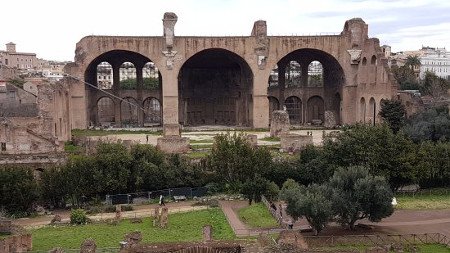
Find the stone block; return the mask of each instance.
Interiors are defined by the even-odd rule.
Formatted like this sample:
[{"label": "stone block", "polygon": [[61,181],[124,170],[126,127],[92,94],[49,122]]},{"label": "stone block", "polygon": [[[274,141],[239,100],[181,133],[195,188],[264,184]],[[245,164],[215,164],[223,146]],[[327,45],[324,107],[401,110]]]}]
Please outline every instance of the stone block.
[{"label": "stone block", "polygon": [[310,144],[313,144],[313,137],[310,135],[304,135],[290,134],[286,134],[281,136],[281,142],[280,140],[281,148],[284,152],[294,152],[302,150],[305,147]]},{"label": "stone block", "polygon": [[0,233],[11,234],[12,232],[12,220],[6,219],[0,219]]},{"label": "stone block", "polygon": [[333,111],[325,111],[324,118],[325,116],[325,119],[324,126],[328,128],[335,127],[337,125],[336,116],[335,112]]},{"label": "stone block", "polygon": [[163,129],[163,135],[164,137],[173,136],[181,136],[181,129],[179,124],[164,124]]},{"label": "stone block", "polygon": [[189,151],[189,138],[185,137],[171,136],[167,136],[165,137],[161,137],[157,139],[157,148],[163,152],[166,153],[185,153]]},{"label": "stone block", "polygon": [[252,147],[256,147],[257,145],[257,135],[251,134],[247,135],[245,137],[248,142]]},{"label": "stone block", "polygon": [[206,242],[211,241],[212,239],[212,229],[211,225],[207,225],[203,226],[203,241]]},{"label": "stone block", "polygon": [[273,137],[279,137],[282,135],[287,134],[289,133],[290,125],[289,116],[287,112],[288,111],[281,110],[277,110],[272,112],[272,116],[270,130],[270,136]]},{"label": "stone block", "polygon": [[95,253],[96,251],[97,246],[95,241],[92,239],[86,239],[81,245],[80,249],[80,253]]}]

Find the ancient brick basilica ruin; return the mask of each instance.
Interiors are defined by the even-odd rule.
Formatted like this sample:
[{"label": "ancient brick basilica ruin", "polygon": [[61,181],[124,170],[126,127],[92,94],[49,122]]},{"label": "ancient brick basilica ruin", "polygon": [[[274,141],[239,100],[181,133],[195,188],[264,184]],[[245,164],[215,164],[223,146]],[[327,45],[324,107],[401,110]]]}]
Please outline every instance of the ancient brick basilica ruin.
[{"label": "ancient brick basilica ruin", "polygon": [[[165,135],[179,135],[179,126],[219,125],[258,128],[268,128],[271,111],[285,108],[289,114],[291,125],[323,125],[331,127],[337,125],[378,121],[377,116],[381,99],[393,98],[397,88],[376,38],[368,38],[368,25],[362,20],[357,18],[346,21],[342,32],[338,35],[300,36],[268,36],[266,22],[261,20],[255,22],[250,36],[211,37],[175,36],[177,17],[174,13],[165,13],[163,21],[164,36],[141,37],[101,36],[87,36],[77,43],[75,61],[66,67],[66,72],[73,77],[66,80],[70,85],[71,95],[70,123],[72,128],[108,125],[117,127],[159,125],[164,126]],[[123,72],[129,68],[133,68],[131,83],[123,82]],[[154,80],[150,84],[145,81],[150,79]],[[111,79],[105,86],[105,79]]]}]

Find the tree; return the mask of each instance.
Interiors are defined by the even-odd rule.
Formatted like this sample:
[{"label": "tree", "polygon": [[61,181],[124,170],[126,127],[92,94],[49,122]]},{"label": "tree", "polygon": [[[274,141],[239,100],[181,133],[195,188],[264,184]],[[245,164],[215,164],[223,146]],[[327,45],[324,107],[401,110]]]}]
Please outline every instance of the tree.
[{"label": "tree", "polygon": [[409,67],[409,68],[413,69],[420,66],[421,64],[421,63],[420,59],[418,55],[408,55],[405,62],[405,66]]},{"label": "tree", "polygon": [[38,186],[36,181],[33,176],[32,170],[28,168],[20,166],[7,166],[0,169],[0,209],[4,209],[11,214],[25,214],[31,211],[33,203],[38,200]]},{"label": "tree", "polygon": [[392,68],[392,72],[395,78],[399,85],[401,90],[418,90],[420,87],[415,73],[414,70],[409,67],[405,65],[400,67],[394,66]]},{"label": "tree", "polygon": [[[271,167],[272,163],[272,158],[270,153],[267,149],[260,147],[252,147],[243,134],[223,134],[216,136],[213,148],[207,158],[207,164],[209,171],[213,173],[215,177],[215,181],[219,183],[225,183],[235,188],[248,180],[252,180],[255,174],[262,174],[264,170]],[[233,189],[238,191],[240,189]]]},{"label": "tree", "polygon": [[426,141],[418,144],[417,157],[417,169],[419,173],[418,181],[421,187],[450,187],[450,142],[443,142],[439,141],[435,143],[430,141]]},{"label": "tree", "polygon": [[97,151],[94,157],[97,168],[101,171],[103,177],[104,185],[104,194],[121,193],[126,192],[128,184],[128,179],[130,175],[130,169],[132,161],[132,157],[125,146],[120,143],[100,143],[97,147]]},{"label": "tree", "polygon": [[424,78],[422,81],[422,87],[421,92],[426,95],[429,95],[436,99],[440,99],[447,96],[448,94],[447,92],[450,86],[449,82],[447,80],[437,76],[435,73],[427,71],[425,74]]},{"label": "tree", "polygon": [[301,217],[305,217],[308,222],[315,231],[316,235],[324,229],[330,220],[333,214],[332,207],[332,203],[326,194],[329,192],[326,185],[321,185],[313,184],[306,187],[293,188],[286,194],[287,196],[286,200],[288,205],[286,211],[288,214],[296,220]]},{"label": "tree", "polygon": [[441,140],[446,141],[450,140],[450,118],[449,111],[448,107],[434,107],[413,115],[407,119],[406,124],[403,130],[412,140],[416,142],[420,142],[430,140],[435,142]]},{"label": "tree", "polygon": [[371,176],[368,169],[360,166],[353,166],[351,167],[338,169],[330,180],[328,188],[333,207],[334,214],[342,225],[347,225],[354,231],[355,221],[366,218],[373,222],[378,222],[383,218],[390,216],[394,211],[392,203],[393,194],[387,182],[383,177],[377,176]]},{"label": "tree", "polygon": [[416,176],[416,172],[414,167],[415,155],[415,147],[411,140],[401,132],[394,134],[387,125],[369,126],[361,124],[344,128],[334,140],[330,138],[325,140],[323,147],[324,152],[323,156],[327,163],[342,167],[355,166],[363,166],[370,169],[370,171],[373,175],[384,176],[390,183],[392,189],[396,189],[400,186],[415,182]]},{"label": "tree", "polygon": [[267,192],[267,190],[269,186],[269,182],[259,174],[255,174],[254,178],[250,179],[247,179],[243,184],[241,188],[241,193],[248,199],[249,203],[250,206],[252,202],[252,201],[259,202],[261,201],[261,195],[262,195]]},{"label": "tree", "polygon": [[387,123],[393,132],[396,133],[402,128],[404,124],[406,111],[404,105],[398,100],[390,100],[382,99],[381,102],[381,109],[379,113],[379,114]]}]

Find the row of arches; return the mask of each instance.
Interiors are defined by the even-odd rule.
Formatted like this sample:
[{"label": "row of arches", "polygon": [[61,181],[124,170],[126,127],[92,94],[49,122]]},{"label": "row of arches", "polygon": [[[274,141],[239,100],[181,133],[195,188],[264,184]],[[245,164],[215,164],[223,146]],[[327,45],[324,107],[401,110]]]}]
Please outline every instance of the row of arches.
[{"label": "row of arches", "polygon": [[326,111],[328,111],[329,117],[333,117],[334,124],[340,124],[340,98],[339,94],[335,94],[334,103],[337,103],[336,107],[327,108],[324,99],[320,96],[312,96],[307,99],[305,104],[299,97],[295,96],[291,96],[285,99],[284,104],[284,108],[280,108],[280,101],[276,97],[270,96],[268,97],[269,101],[269,110],[270,114],[275,110],[285,109],[289,115],[290,123],[294,125],[302,125],[306,124],[317,125],[321,125],[326,123]]},{"label": "row of arches", "polygon": [[[149,97],[144,100],[141,106],[134,97],[126,97],[121,100],[114,100],[109,97],[102,97],[97,102],[97,124],[103,126],[108,126],[115,125],[119,122],[125,126],[138,126],[139,122],[139,114],[142,113],[144,126],[160,125],[162,117],[161,103],[157,98]],[[119,111],[116,111],[116,103],[120,103],[120,107]]]},{"label": "row of arches", "polygon": [[[157,89],[160,85],[159,72],[152,61],[145,63],[141,69],[139,69],[131,62],[126,61],[118,65],[120,68],[114,68],[108,61],[104,61],[97,64],[96,75],[96,84],[99,89],[106,90],[117,88],[115,89],[135,90],[139,88],[144,89]],[[142,87],[138,87],[138,80],[142,80]],[[118,83],[114,84],[114,80],[118,80]]]},{"label": "row of arches", "polygon": [[364,123],[372,124],[375,125],[375,123],[379,121],[378,116],[379,106],[381,102],[377,104],[377,103],[374,97],[371,97],[367,103],[365,98],[363,97],[362,96],[359,102],[359,122]]},{"label": "row of arches", "polygon": [[[253,109],[253,73],[247,62],[241,56],[224,49],[214,48],[200,51],[188,59],[182,66],[178,74],[178,108],[170,108],[178,113],[178,122],[184,126],[213,125],[252,126]],[[278,109],[288,107],[292,123],[302,124],[318,122],[322,124],[326,121],[325,112],[333,112],[334,124],[340,124],[340,96],[336,104],[334,94],[340,94],[345,81],[344,72],[338,61],[332,56],[326,52],[314,49],[299,49],[283,57],[276,65],[267,81],[268,96],[276,99],[280,102],[271,104]],[[137,53],[121,50],[113,50],[97,57],[87,68],[85,74],[85,80],[89,83],[95,83],[97,87],[88,87],[88,93],[90,98],[94,99],[102,96],[102,92],[110,92],[117,97],[125,97],[120,106],[120,117],[118,117],[119,107],[108,100],[90,100],[90,108],[97,108],[97,115],[91,113],[90,118],[96,125],[114,121],[118,125],[140,125],[157,120],[139,120],[140,100],[145,102],[142,98],[154,93],[145,93],[145,78],[150,77],[157,80],[155,97],[164,98],[161,91],[163,81],[157,68],[150,59]],[[298,92],[298,97],[292,96],[285,99],[284,89],[288,87],[298,87],[305,90]],[[159,121],[161,124],[161,104],[159,100]],[[114,107],[116,111],[104,109]],[[305,99],[306,94],[312,98]],[[146,105],[142,104],[145,112]]]},{"label": "row of arches", "polygon": [[[282,79],[281,83],[285,82],[284,83],[284,88],[295,87],[323,87],[323,66],[321,62],[315,60],[309,63],[301,64],[297,60],[292,60],[285,64],[279,64],[280,66],[277,65],[271,72],[268,84],[269,88],[276,87],[280,84],[279,80]],[[280,70],[279,68],[285,68]],[[283,75],[285,76],[278,76]]]}]

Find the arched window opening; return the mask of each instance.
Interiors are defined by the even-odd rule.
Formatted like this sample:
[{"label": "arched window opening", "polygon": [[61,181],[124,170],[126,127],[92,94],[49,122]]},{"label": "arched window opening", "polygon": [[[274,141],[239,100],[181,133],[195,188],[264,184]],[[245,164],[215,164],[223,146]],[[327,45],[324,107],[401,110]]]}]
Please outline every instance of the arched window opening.
[{"label": "arched window opening", "polygon": [[121,89],[128,90],[135,90],[137,87],[137,76],[136,69],[133,63],[129,62],[124,62],[120,67],[119,71],[120,79],[120,85]]},{"label": "arched window opening", "polygon": [[302,103],[300,99],[300,98],[293,96],[286,98],[285,103],[286,109],[289,115],[290,123],[293,124],[301,124],[302,122],[302,116],[301,112],[302,108]]},{"label": "arched window opening", "polygon": [[285,87],[299,87],[301,84],[301,65],[296,61],[291,61],[286,65],[285,72]]},{"label": "arched window opening", "polygon": [[97,87],[103,90],[110,89],[112,89],[113,83],[113,73],[111,64],[107,62],[101,62],[101,63],[97,65]]},{"label": "arched window opening", "polygon": [[148,98],[144,100],[143,109],[144,107],[144,126],[149,126],[160,125],[161,123],[161,105],[159,100],[155,98]]},{"label": "arched window opening", "polygon": [[308,66],[308,87],[323,87],[323,68],[322,64],[318,61],[312,61]]},{"label": "arched window opening", "polygon": [[114,103],[112,99],[108,97],[103,97],[98,100],[97,105],[98,118],[98,122],[100,126],[111,126],[115,121],[115,116]]},{"label": "arched window opening", "polygon": [[154,90],[159,89],[160,85],[159,75],[159,71],[158,69],[153,62],[149,62],[144,65],[144,66],[142,70],[143,80],[143,89],[152,90]]},{"label": "arched window opening", "polygon": [[137,126],[138,124],[138,114],[139,106],[135,99],[130,97],[129,97],[122,99],[121,106],[121,120],[122,124],[126,127],[130,127]]}]

